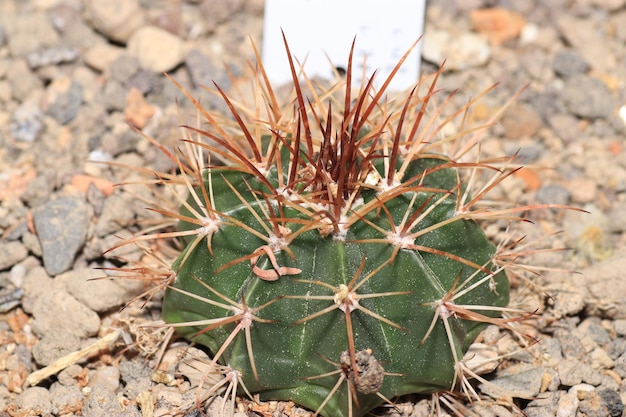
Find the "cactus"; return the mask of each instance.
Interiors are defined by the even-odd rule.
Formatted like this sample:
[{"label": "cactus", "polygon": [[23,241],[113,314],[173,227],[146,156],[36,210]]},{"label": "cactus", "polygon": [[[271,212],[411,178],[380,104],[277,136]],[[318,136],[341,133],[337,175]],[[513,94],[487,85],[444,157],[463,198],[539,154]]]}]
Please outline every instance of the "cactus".
[{"label": "cactus", "polygon": [[[394,100],[386,99],[387,86],[410,52],[406,53],[379,89],[374,88],[373,77],[353,91],[352,49],[345,80],[321,90],[297,67],[285,42],[294,84],[294,99],[281,107],[261,65],[257,66],[251,103],[230,98],[218,85],[212,91],[223,98],[233,118],[220,121],[172,79],[197,109],[207,126],[185,126],[189,135],[177,152],[164,151],[179,166],[180,175],[159,175],[158,181],[173,188],[180,210],[155,209],[178,222],[178,230],[134,237],[131,242],[172,236],[182,240],[184,248],[172,266],[173,278],[167,281],[163,304],[163,318],[182,336],[211,350],[214,365],[238,372],[227,376],[264,400],[291,400],[326,417],[360,416],[399,395],[452,390],[465,380],[464,352],[487,323],[509,329],[527,313],[507,309],[510,288],[505,269],[509,266],[486,236],[480,224],[486,220],[514,220],[529,207],[495,209],[482,201],[487,193],[516,170],[508,168],[513,158],[481,161],[478,149],[483,127],[445,136],[445,127],[464,115],[476,98],[449,116],[444,116],[445,104],[430,110],[439,71],[428,88],[422,80],[413,90]],[[515,318],[501,318],[503,311]]]}]

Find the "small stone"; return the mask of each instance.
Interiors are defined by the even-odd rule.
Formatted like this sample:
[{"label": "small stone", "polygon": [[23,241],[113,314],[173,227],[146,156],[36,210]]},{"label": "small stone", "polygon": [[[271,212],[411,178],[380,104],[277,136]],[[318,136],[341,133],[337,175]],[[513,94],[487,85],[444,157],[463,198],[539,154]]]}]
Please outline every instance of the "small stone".
[{"label": "small stone", "polygon": [[582,365],[580,361],[571,357],[570,359],[565,359],[557,364],[557,371],[562,385],[569,386],[573,386],[581,383],[583,379],[582,370]]},{"label": "small stone", "polygon": [[23,56],[35,51],[56,45],[59,41],[59,35],[52,25],[50,20],[46,14],[38,12],[33,13],[26,13],[20,14],[10,21],[7,27],[8,37],[8,43],[10,52],[13,57]]},{"label": "small stone", "polygon": [[40,366],[48,366],[58,359],[64,356],[80,349],[80,338],[74,334],[70,333],[60,334],[62,333],[48,333],[47,335],[41,338],[33,348],[32,353],[35,360]]},{"label": "small stone", "polygon": [[95,29],[111,40],[124,43],[128,41],[132,34],[144,24],[143,12],[138,0],[109,0],[107,1],[89,1],[85,2],[88,17]]},{"label": "small stone", "polygon": [[608,411],[610,417],[622,417],[624,410],[624,405],[619,394],[613,390],[607,389],[602,390],[598,391],[598,395],[602,398],[604,404]]},{"label": "small stone", "polygon": [[27,257],[28,251],[22,243],[18,241],[0,241],[0,271],[5,270],[10,268],[21,261]]},{"label": "small stone", "polygon": [[56,415],[67,415],[73,413],[76,415],[80,415],[81,410],[84,397],[78,386],[74,384],[69,386],[63,385],[55,382],[50,389],[50,393],[52,400],[53,413]]},{"label": "small stone", "polygon": [[128,52],[133,56],[137,58],[142,68],[148,70],[159,73],[171,70],[180,65],[183,59],[183,43],[181,39],[170,33],[160,28],[152,26],[144,26],[135,32],[128,42]]},{"label": "small stone", "polygon": [[604,349],[597,347],[591,352],[590,356],[591,366],[595,369],[601,370],[606,369],[612,369],[615,365],[615,363]]},{"label": "small stone", "polygon": [[33,330],[38,334],[43,337],[50,334],[73,334],[81,338],[92,336],[98,332],[100,325],[100,320],[97,314],[79,302],[73,297],[64,291],[57,290],[45,294],[35,302],[33,309],[33,315],[35,319],[33,323]]},{"label": "small stone", "polygon": [[485,37],[476,33],[465,32],[454,36],[449,31],[428,29],[428,26],[423,37],[422,53],[423,59],[436,65],[441,65],[446,59],[444,71],[452,71],[465,70],[469,68],[484,66],[489,60],[491,56],[491,49]]},{"label": "small stone", "polygon": [[143,96],[143,94],[137,88],[131,88],[126,98],[126,105],[124,110],[124,114],[126,121],[136,128],[143,129],[148,123],[155,113],[155,107],[148,103]]},{"label": "small stone", "polygon": [[591,315],[597,315],[601,317],[607,317],[615,319],[626,319],[626,280],[623,279],[622,271],[626,270],[626,256],[622,253],[615,253],[608,259],[597,263],[582,271],[580,276],[576,278],[577,282],[587,287],[589,291],[589,296],[587,303],[586,312]]},{"label": "small stone", "polygon": [[621,319],[613,321],[613,327],[616,333],[620,336],[626,336],[626,319]]},{"label": "small stone", "polygon": [[554,337],[558,340],[561,346],[563,356],[567,359],[573,359],[582,360],[586,355],[585,350],[580,341],[576,338],[572,337],[571,332],[567,330],[563,329],[557,329],[554,333]]},{"label": "small stone", "polygon": [[526,23],[525,19],[521,14],[499,7],[494,7],[490,8],[482,8],[471,10],[470,17],[472,28],[487,37],[491,45],[501,45],[508,41],[518,38]]},{"label": "small stone", "polygon": [[206,27],[206,31],[210,33],[218,29],[219,24],[225,22],[229,19],[236,13],[241,10],[248,1],[242,0],[213,0],[209,2],[203,1],[200,4],[200,11],[202,15],[202,21],[204,26]]},{"label": "small stone", "polygon": [[482,392],[494,398],[500,398],[503,394],[510,395],[513,393],[522,397],[534,397],[540,393],[546,370],[541,367],[523,364],[514,365],[499,373],[498,376],[487,384],[483,383],[479,385]]},{"label": "small stone", "polygon": [[[193,85],[197,88],[204,86],[213,87],[213,81],[220,72],[219,70],[208,57],[197,49],[193,49],[186,54],[185,59],[185,65],[189,71]],[[225,87],[220,85],[223,89]]]},{"label": "small stone", "polygon": [[102,92],[102,103],[107,111],[123,111],[125,106],[126,96],[128,93],[127,89],[119,82],[114,80],[108,80],[106,83]]},{"label": "small stone", "polygon": [[564,14],[556,20],[556,26],[563,37],[583,58],[587,62],[595,69],[601,72],[611,72],[616,65],[617,61],[616,55],[612,51],[611,43],[607,41],[603,33],[601,25],[606,23],[600,23],[595,19],[579,17],[572,13]]},{"label": "small stone", "polygon": [[597,392],[593,391],[587,394],[584,399],[581,400],[579,406],[579,412],[582,413],[586,417],[605,417],[609,416],[609,411],[601,396]]},{"label": "small stone", "polygon": [[95,229],[96,236],[102,237],[116,232],[129,225],[134,219],[134,213],[132,209],[132,205],[125,196],[118,194],[114,194],[105,199],[102,210],[102,214],[98,220]]},{"label": "small stone", "polygon": [[17,141],[33,142],[38,139],[44,127],[43,120],[43,113],[39,107],[38,104],[33,101],[26,101],[17,108],[13,114],[10,127],[11,134]]},{"label": "small stone", "polygon": [[104,366],[98,368],[93,374],[90,378],[89,385],[93,387],[94,386],[99,385],[104,387],[114,392],[119,388],[120,384],[120,372],[118,366]]},{"label": "small stone", "polygon": [[569,190],[561,185],[552,184],[550,185],[543,186],[537,190],[536,197],[537,201],[541,203],[550,204],[557,204],[566,205],[569,203],[571,194]]},{"label": "small stone", "polygon": [[106,386],[96,385],[92,387],[89,395],[84,402],[82,410],[82,414],[86,416],[117,416],[121,415],[121,407],[115,393]]},{"label": "small stone", "polygon": [[556,417],[566,417],[575,416],[578,408],[579,401],[575,393],[560,392],[560,393]]},{"label": "small stone", "polygon": [[15,59],[10,64],[7,73],[7,80],[10,81],[12,97],[19,102],[36,101],[31,96],[33,92],[38,91],[42,88],[43,84],[42,80],[31,70],[25,60]]},{"label": "small stone", "polygon": [[81,85],[68,77],[54,80],[46,90],[47,109],[47,113],[61,124],[66,124],[73,120],[77,115],[83,100],[83,90]]},{"label": "small stone", "polygon": [[140,66],[139,62],[136,57],[130,56],[126,54],[123,54],[116,59],[116,60],[112,62],[108,68],[108,72],[111,79],[123,84],[138,71],[140,70]]},{"label": "small stone", "polygon": [[16,402],[18,406],[25,415],[45,415],[52,412],[52,400],[51,395],[47,388],[39,387],[29,387],[17,397]]},{"label": "small stone", "polygon": [[89,268],[80,268],[68,272],[58,276],[58,279],[65,280],[68,293],[74,297],[80,302],[95,312],[105,312],[123,305],[134,297],[141,293],[144,288],[144,283],[139,280],[113,279],[106,278],[102,272]]},{"label": "small stone", "polygon": [[586,73],[590,68],[588,63],[577,53],[569,50],[565,50],[556,53],[552,65],[554,72],[558,75],[565,78],[580,74]]},{"label": "small stone", "polygon": [[601,118],[608,117],[613,110],[614,106],[613,99],[609,90],[603,82],[595,78],[585,75],[576,75],[566,80],[563,94],[566,106],[572,113],[580,117],[589,118]]},{"label": "small stone", "polygon": [[502,119],[502,125],[504,128],[505,137],[509,139],[515,139],[530,138],[534,136],[542,125],[542,121],[539,115],[531,106],[523,104],[516,104],[506,111]]},{"label": "small stone", "polygon": [[52,201],[36,209],[33,214],[35,227],[42,247],[44,265],[48,274],[53,276],[65,271],[70,268],[77,253],[85,242],[89,225],[89,217],[88,206],[81,198],[73,197],[63,197]]},{"label": "small stone", "polygon": [[76,48],[60,47],[55,47],[31,52],[27,56],[27,60],[30,67],[34,69],[44,66],[57,65],[64,63],[68,63],[72,62],[78,58],[79,52]]},{"label": "small stone", "polygon": [[598,191],[598,187],[595,181],[587,178],[575,178],[569,182],[567,188],[570,192],[572,201],[573,202],[581,204],[590,203],[596,201]]},{"label": "small stone", "polygon": [[98,43],[88,48],[83,55],[83,58],[88,66],[100,72],[104,72],[113,62],[120,58],[124,51],[124,49],[107,43]]}]

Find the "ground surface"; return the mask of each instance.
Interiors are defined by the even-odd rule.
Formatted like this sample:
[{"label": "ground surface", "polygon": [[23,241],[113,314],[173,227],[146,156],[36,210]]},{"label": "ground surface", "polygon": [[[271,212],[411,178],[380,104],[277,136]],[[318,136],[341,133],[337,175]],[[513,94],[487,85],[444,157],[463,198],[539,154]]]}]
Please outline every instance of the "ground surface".
[{"label": "ground surface", "polygon": [[[149,357],[162,337],[159,329],[140,329],[136,325],[159,318],[158,301],[119,313],[119,307],[142,290],[138,282],[86,281],[104,274],[94,268],[115,266],[101,253],[134,228],[135,220],[146,216],[141,196],[113,191],[112,184],[136,179],[138,175],[87,162],[100,159],[157,169],[168,168],[165,159],[127,126],[127,120],[167,145],[178,140],[175,88],[159,74],[165,70],[219,111],[224,110],[196,87],[214,80],[228,89],[231,84],[221,63],[228,62],[237,74],[252,55],[248,34],[261,41],[263,0],[149,1],[115,0],[89,8],[89,1],[5,0],[0,2],[0,376],[0,415],[109,416],[168,415],[168,404],[178,404],[195,394],[189,387],[197,377],[188,366],[172,384],[172,368],[155,374]],[[485,143],[486,153],[519,153],[526,167],[498,192],[510,200],[528,204],[551,202],[583,207],[591,213],[535,213],[535,227],[523,231],[532,237],[563,230],[548,243],[548,247],[572,247],[573,251],[552,253],[536,259],[549,267],[580,271],[579,275],[550,271],[537,278],[539,291],[515,293],[512,303],[538,310],[528,329],[540,342],[530,350],[513,356],[488,377],[492,382],[527,399],[514,402],[529,416],[622,416],[626,392],[626,110],[626,0],[535,1],[429,1],[424,57],[437,63],[447,56],[449,70],[439,84],[445,90],[459,89],[457,105],[497,81],[501,86],[478,104],[471,116],[482,120],[526,83],[530,85]],[[428,404],[412,397],[376,414],[423,416]],[[474,408],[481,415],[507,416],[516,409],[499,393],[499,400]],[[491,328],[482,339],[492,352],[506,352],[513,341]],[[267,415],[295,414],[289,404],[266,404],[255,411]],[[31,373],[53,363],[63,357],[64,365],[39,382]],[[165,356],[172,363],[184,346],[174,345]],[[66,356],[87,348],[82,358]],[[503,8],[477,13],[487,5]],[[435,69],[433,63],[424,62],[425,72]],[[544,289],[552,298],[540,296]]]}]

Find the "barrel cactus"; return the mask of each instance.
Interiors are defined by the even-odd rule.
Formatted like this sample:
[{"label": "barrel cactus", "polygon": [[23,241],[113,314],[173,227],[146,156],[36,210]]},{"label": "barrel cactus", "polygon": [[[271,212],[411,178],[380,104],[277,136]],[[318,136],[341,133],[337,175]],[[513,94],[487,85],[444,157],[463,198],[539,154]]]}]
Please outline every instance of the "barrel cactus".
[{"label": "barrel cactus", "polygon": [[480,226],[485,219],[513,218],[521,209],[495,209],[481,202],[489,190],[512,173],[501,160],[481,161],[478,151],[481,129],[445,134],[448,125],[465,114],[472,102],[448,116],[443,113],[446,104],[431,109],[437,72],[428,88],[423,80],[411,91],[390,100],[386,88],[408,53],[377,90],[371,78],[358,88],[353,86],[352,51],[345,78],[324,90],[300,71],[285,44],[293,78],[293,98],[281,106],[259,63],[250,93],[235,101],[218,86],[210,90],[222,97],[232,117],[220,121],[183,89],[206,124],[184,127],[189,134],[177,152],[165,152],[180,167],[177,175],[160,175],[158,181],[172,187],[181,207],[177,211],[157,209],[178,222],[176,231],[136,236],[132,241],[174,236],[182,242],[184,248],[172,266],[174,278],[168,282],[163,301],[163,318],[182,336],[207,348],[213,355],[213,365],[236,372],[241,387],[265,400],[290,400],[326,417],[361,416],[401,395],[454,389],[464,377],[463,354],[488,322],[509,328],[511,319],[500,318],[510,295],[505,263]]}]

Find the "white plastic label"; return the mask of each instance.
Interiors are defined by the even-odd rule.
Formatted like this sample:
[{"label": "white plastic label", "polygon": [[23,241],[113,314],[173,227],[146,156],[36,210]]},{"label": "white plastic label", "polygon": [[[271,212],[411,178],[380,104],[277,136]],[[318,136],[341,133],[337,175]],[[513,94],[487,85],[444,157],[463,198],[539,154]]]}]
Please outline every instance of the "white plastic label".
[{"label": "white plastic label", "polygon": [[[353,77],[355,82],[360,83],[364,61],[366,65],[366,76],[370,77],[376,69],[375,85],[380,86],[398,61],[423,32],[425,0],[266,0],[263,42],[263,63],[271,81],[281,84],[292,80],[281,32],[281,27],[285,33],[291,52],[304,68],[309,77],[316,76],[333,79],[333,67],[346,69],[351,43],[357,36],[353,61]],[[389,87],[394,90],[403,90],[415,84],[419,77],[420,45],[418,45],[405,62]]]}]

